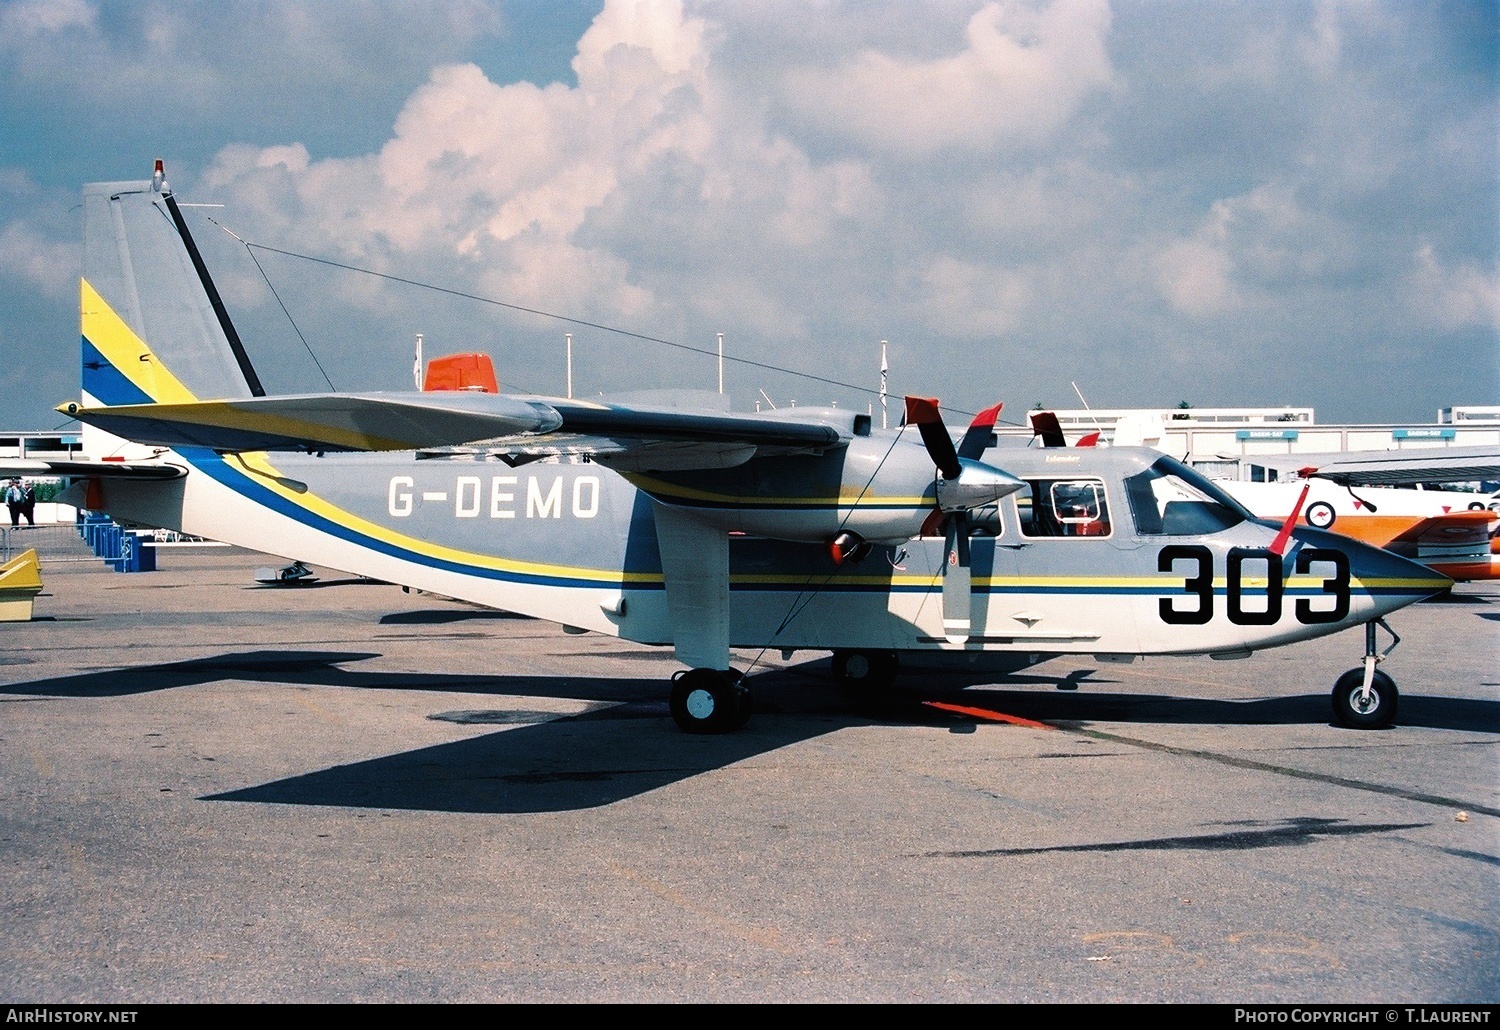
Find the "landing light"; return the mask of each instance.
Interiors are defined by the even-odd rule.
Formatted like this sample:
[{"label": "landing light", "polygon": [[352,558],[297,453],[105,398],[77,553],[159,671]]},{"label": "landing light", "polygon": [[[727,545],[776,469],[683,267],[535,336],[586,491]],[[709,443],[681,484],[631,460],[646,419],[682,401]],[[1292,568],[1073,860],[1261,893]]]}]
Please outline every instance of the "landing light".
[{"label": "landing light", "polygon": [[870,552],[873,546],[857,534],[852,532],[845,531],[837,534],[828,543],[829,554],[837,567],[848,563],[859,564]]}]

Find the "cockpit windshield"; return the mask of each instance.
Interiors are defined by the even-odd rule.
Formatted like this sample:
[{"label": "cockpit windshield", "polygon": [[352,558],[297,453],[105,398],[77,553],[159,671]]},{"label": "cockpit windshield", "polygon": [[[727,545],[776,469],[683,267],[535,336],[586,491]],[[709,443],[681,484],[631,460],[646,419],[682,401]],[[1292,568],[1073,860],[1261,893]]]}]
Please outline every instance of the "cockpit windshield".
[{"label": "cockpit windshield", "polygon": [[1188,466],[1170,457],[1162,456],[1148,469],[1125,480],[1126,492],[1137,531],[1141,535],[1204,535],[1218,532],[1253,518],[1252,514],[1212,482]]}]

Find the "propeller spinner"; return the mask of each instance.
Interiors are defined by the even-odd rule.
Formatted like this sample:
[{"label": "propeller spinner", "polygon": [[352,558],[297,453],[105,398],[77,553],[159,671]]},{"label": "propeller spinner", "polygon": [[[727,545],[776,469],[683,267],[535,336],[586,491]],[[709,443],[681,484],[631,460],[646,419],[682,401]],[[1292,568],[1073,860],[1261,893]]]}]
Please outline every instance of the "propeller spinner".
[{"label": "propeller spinner", "polygon": [[962,643],[968,640],[972,624],[972,582],[969,539],[969,510],[994,503],[1026,485],[1021,480],[978,460],[989,442],[1001,405],[996,405],[978,413],[957,448],[943,423],[937,399],[907,396],[906,401],[906,422],[916,426],[937,470],[936,498],[939,505],[927,525],[935,532],[939,521],[946,537],[943,572],[943,616],[945,637],[952,643]]}]

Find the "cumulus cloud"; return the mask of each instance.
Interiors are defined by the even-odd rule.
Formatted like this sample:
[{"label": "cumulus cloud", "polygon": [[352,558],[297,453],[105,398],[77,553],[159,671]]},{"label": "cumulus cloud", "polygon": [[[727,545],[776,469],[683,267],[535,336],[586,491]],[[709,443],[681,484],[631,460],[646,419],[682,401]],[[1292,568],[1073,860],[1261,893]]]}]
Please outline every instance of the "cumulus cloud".
[{"label": "cumulus cloud", "polygon": [[1157,280],[1164,296],[1178,310],[1195,317],[1201,318],[1228,313],[1241,305],[1231,279],[1233,262],[1221,245],[1207,239],[1184,239],[1167,245],[1156,258]]},{"label": "cumulus cloud", "polygon": [[12,275],[54,299],[75,299],[77,291],[76,269],[81,259],[81,246],[52,240],[25,222],[13,222],[0,229],[0,273]]},{"label": "cumulus cloud", "polygon": [[1215,201],[1192,235],[1164,243],[1154,261],[1161,292],[1176,309],[1197,319],[1241,311],[1248,304],[1282,303],[1288,291],[1297,292],[1324,288],[1350,276],[1359,260],[1347,227],[1337,218],[1305,208],[1287,183],[1268,183],[1240,196]]},{"label": "cumulus cloud", "polygon": [[1066,0],[1042,7],[1017,2],[987,3],[969,18],[960,52],[932,60],[909,60],[880,50],[867,50],[831,68],[800,68],[787,76],[787,103],[809,122],[830,133],[853,138],[871,150],[920,157],[951,151],[986,152],[1003,143],[1037,145],[1052,136],[1073,114],[1087,95],[1112,83],[1112,70],[1106,44],[1112,16],[1105,0]]},{"label": "cumulus cloud", "polygon": [[25,41],[75,28],[93,28],[96,18],[96,8],[85,0],[15,0],[0,11],[0,36],[16,41]]},{"label": "cumulus cloud", "polygon": [[77,221],[69,217],[58,191],[44,190],[18,169],[0,168],[0,276],[11,276],[24,291],[58,301],[77,302],[77,281],[82,248],[77,236]]},{"label": "cumulus cloud", "polygon": [[[408,267],[415,256],[432,262],[432,276],[468,283],[515,303],[627,318],[676,317],[698,297],[711,298],[719,316],[749,319],[760,330],[795,327],[799,319],[762,289],[745,289],[748,278],[734,266],[767,262],[769,249],[807,251],[829,243],[829,225],[869,209],[868,176],[851,161],[817,166],[795,147],[725,115],[735,102],[714,79],[705,23],[672,2],[609,3],[580,41],[574,63],[578,86],[493,83],[475,64],[438,66],[401,109],[390,140],[375,155],[310,161],[304,148],[225,147],[203,177],[204,187],[255,208],[256,224],[325,252],[334,251],[386,268]],[[651,258],[674,254],[663,268],[652,267]]]},{"label": "cumulus cloud", "polygon": [[1001,336],[1017,324],[1033,295],[1023,273],[1006,267],[985,267],[943,256],[933,261],[922,276],[928,320],[935,328],[965,338],[993,338]]},{"label": "cumulus cloud", "polygon": [[1433,321],[1444,330],[1450,331],[1475,326],[1500,331],[1500,274],[1469,261],[1450,268],[1440,262],[1431,243],[1424,243],[1413,255],[1412,268],[1408,280],[1410,287],[1409,304],[1419,317]]}]

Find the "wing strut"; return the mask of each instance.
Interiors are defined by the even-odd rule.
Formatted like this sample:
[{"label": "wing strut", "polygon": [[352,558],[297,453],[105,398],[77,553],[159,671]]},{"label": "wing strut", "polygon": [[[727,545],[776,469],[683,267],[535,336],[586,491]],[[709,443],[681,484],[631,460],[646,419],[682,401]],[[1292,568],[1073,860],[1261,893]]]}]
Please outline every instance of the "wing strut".
[{"label": "wing strut", "polygon": [[688,667],[727,671],[729,667],[729,557],[727,532],[695,520],[668,505],[653,500],[653,511],[667,597],[668,612],[676,658]]}]

